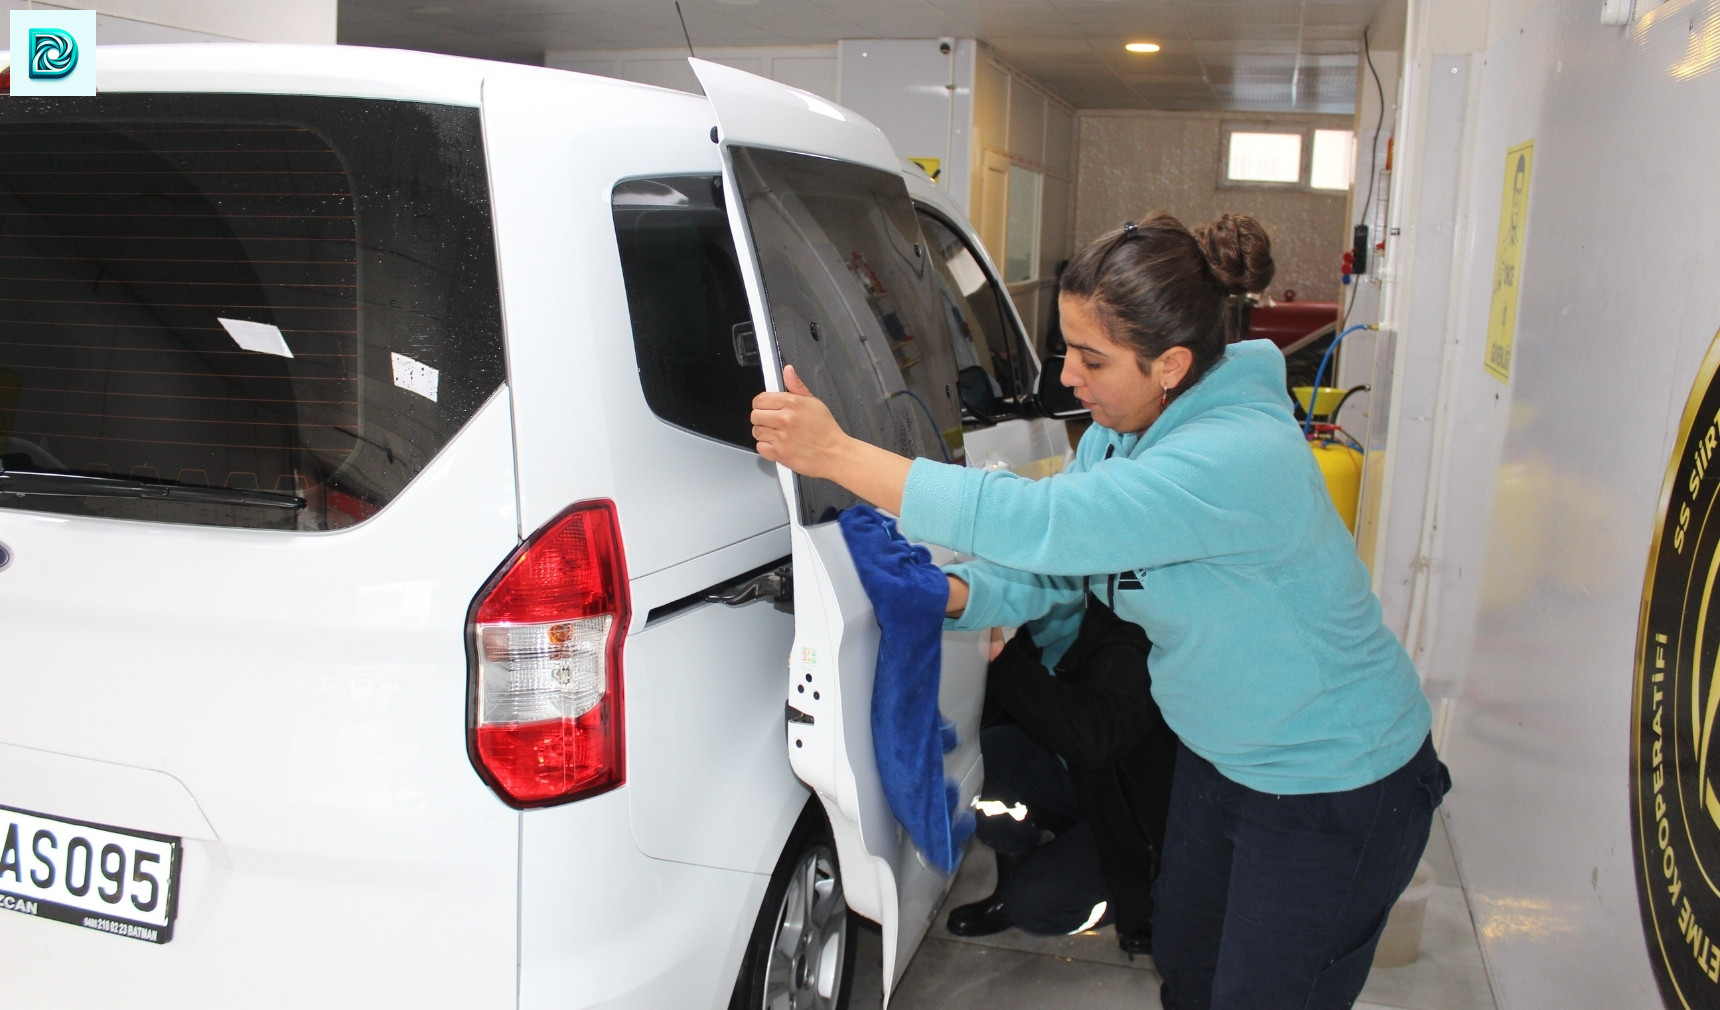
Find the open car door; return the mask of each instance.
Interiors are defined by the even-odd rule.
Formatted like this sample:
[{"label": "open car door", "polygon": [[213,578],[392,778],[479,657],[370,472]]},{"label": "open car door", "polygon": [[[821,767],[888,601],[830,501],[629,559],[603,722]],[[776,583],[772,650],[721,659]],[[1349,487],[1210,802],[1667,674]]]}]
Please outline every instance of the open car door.
[{"label": "open car door", "polygon": [[[691,61],[718,118],[728,210],[755,323],[757,352],[769,390],[782,390],[782,366],[790,364],[851,434],[905,455],[953,461],[960,455],[962,423],[954,354],[944,333],[935,275],[895,153],[876,126],[816,96],[718,64]],[[792,527],[796,631],[787,687],[788,751],[794,772],[818,794],[832,826],[848,907],[881,924],[886,1003],[950,884],[950,877],[928,864],[889,809],[874,756],[870,712],[880,631],[835,517],[858,499],[828,481],[800,478],[778,467]],[[971,804],[982,783],[978,736],[985,672],[984,644],[979,633],[944,634],[939,710],[956,724],[958,745],[945,756],[945,774],[959,784],[959,803]],[[753,354],[749,334],[737,334],[737,354]],[[936,561],[951,561],[950,552],[932,549]]]}]

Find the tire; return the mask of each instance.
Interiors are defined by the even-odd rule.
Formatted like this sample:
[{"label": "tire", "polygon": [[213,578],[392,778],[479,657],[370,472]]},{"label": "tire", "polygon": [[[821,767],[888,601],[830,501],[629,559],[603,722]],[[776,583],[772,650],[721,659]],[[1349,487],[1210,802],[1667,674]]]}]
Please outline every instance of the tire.
[{"label": "tire", "polygon": [[857,950],[857,917],[846,905],[835,848],[821,809],[813,802],[795,827],[773,874],[748,944],[731,1003],[731,1010],[844,1010],[848,1005]]}]

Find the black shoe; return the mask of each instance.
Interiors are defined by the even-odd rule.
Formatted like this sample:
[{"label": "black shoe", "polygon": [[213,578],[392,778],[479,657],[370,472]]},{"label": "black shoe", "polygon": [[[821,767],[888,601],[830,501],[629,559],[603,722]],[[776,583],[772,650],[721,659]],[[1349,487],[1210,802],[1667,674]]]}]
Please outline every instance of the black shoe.
[{"label": "black shoe", "polygon": [[995,892],[980,901],[956,907],[950,911],[947,920],[947,927],[950,933],[957,936],[970,937],[992,935],[1013,926],[1013,922],[999,893]]},{"label": "black shoe", "polygon": [[1137,933],[1128,933],[1118,932],[1117,937],[1119,948],[1132,960],[1137,956],[1150,956],[1153,951],[1151,930],[1144,930]]}]

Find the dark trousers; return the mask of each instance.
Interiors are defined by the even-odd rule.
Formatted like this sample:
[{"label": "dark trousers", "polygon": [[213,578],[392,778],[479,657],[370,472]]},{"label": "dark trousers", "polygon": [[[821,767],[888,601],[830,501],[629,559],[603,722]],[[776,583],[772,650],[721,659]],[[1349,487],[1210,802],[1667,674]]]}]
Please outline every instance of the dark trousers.
[{"label": "dark trousers", "polygon": [[[981,744],[986,776],[982,798],[1027,807],[1028,815],[1020,821],[1006,813],[980,818],[977,835],[999,854],[1002,900],[1013,922],[1026,932],[1043,935],[1066,934],[1088,924],[1096,905],[1108,899],[1091,830],[1082,819],[1071,776],[1056,755],[1031,739],[1018,725],[995,725],[982,731]],[[1044,838],[1051,826],[1059,829],[1049,841]],[[1006,874],[1004,865],[1015,865]]]},{"label": "dark trousers", "polygon": [[1258,792],[1231,781],[1185,747],[1178,753],[1153,925],[1156,966],[1164,980],[1160,996],[1166,1010],[1266,1008],[1273,1010],[1321,1010],[1350,1007],[1365,983],[1387,913],[1409,883],[1429,836],[1432,817],[1451,781],[1429,740],[1406,765],[1373,784],[1343,792],[1280,796]]}]

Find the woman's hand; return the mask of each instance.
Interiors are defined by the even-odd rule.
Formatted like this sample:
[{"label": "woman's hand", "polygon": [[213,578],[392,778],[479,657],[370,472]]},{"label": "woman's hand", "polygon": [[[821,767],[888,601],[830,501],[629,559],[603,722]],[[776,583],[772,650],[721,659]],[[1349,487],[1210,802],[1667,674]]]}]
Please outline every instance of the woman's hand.
[{"label": "woman's hand", "polygon": [[853,440],[844,433],[828,407],[811,393],[791,366],[784,368],[785,393],[764,392],[754,397],[751,415],[752,429],[759,454],[768,460],[781,463],[798,474],[811,477],[834,478],[843,452]]},{"label": "woman's hand", "polygon": [[903,491],[912,462],[906,458],[845,434],[824,402],[814,397],[791,366],[784,368],[784,393],[763,392],[754,398],[751,415],[752,431],[760,456],[786,466],[799,475],[830,479],[857,496],[892,514],[901,515]]}]

